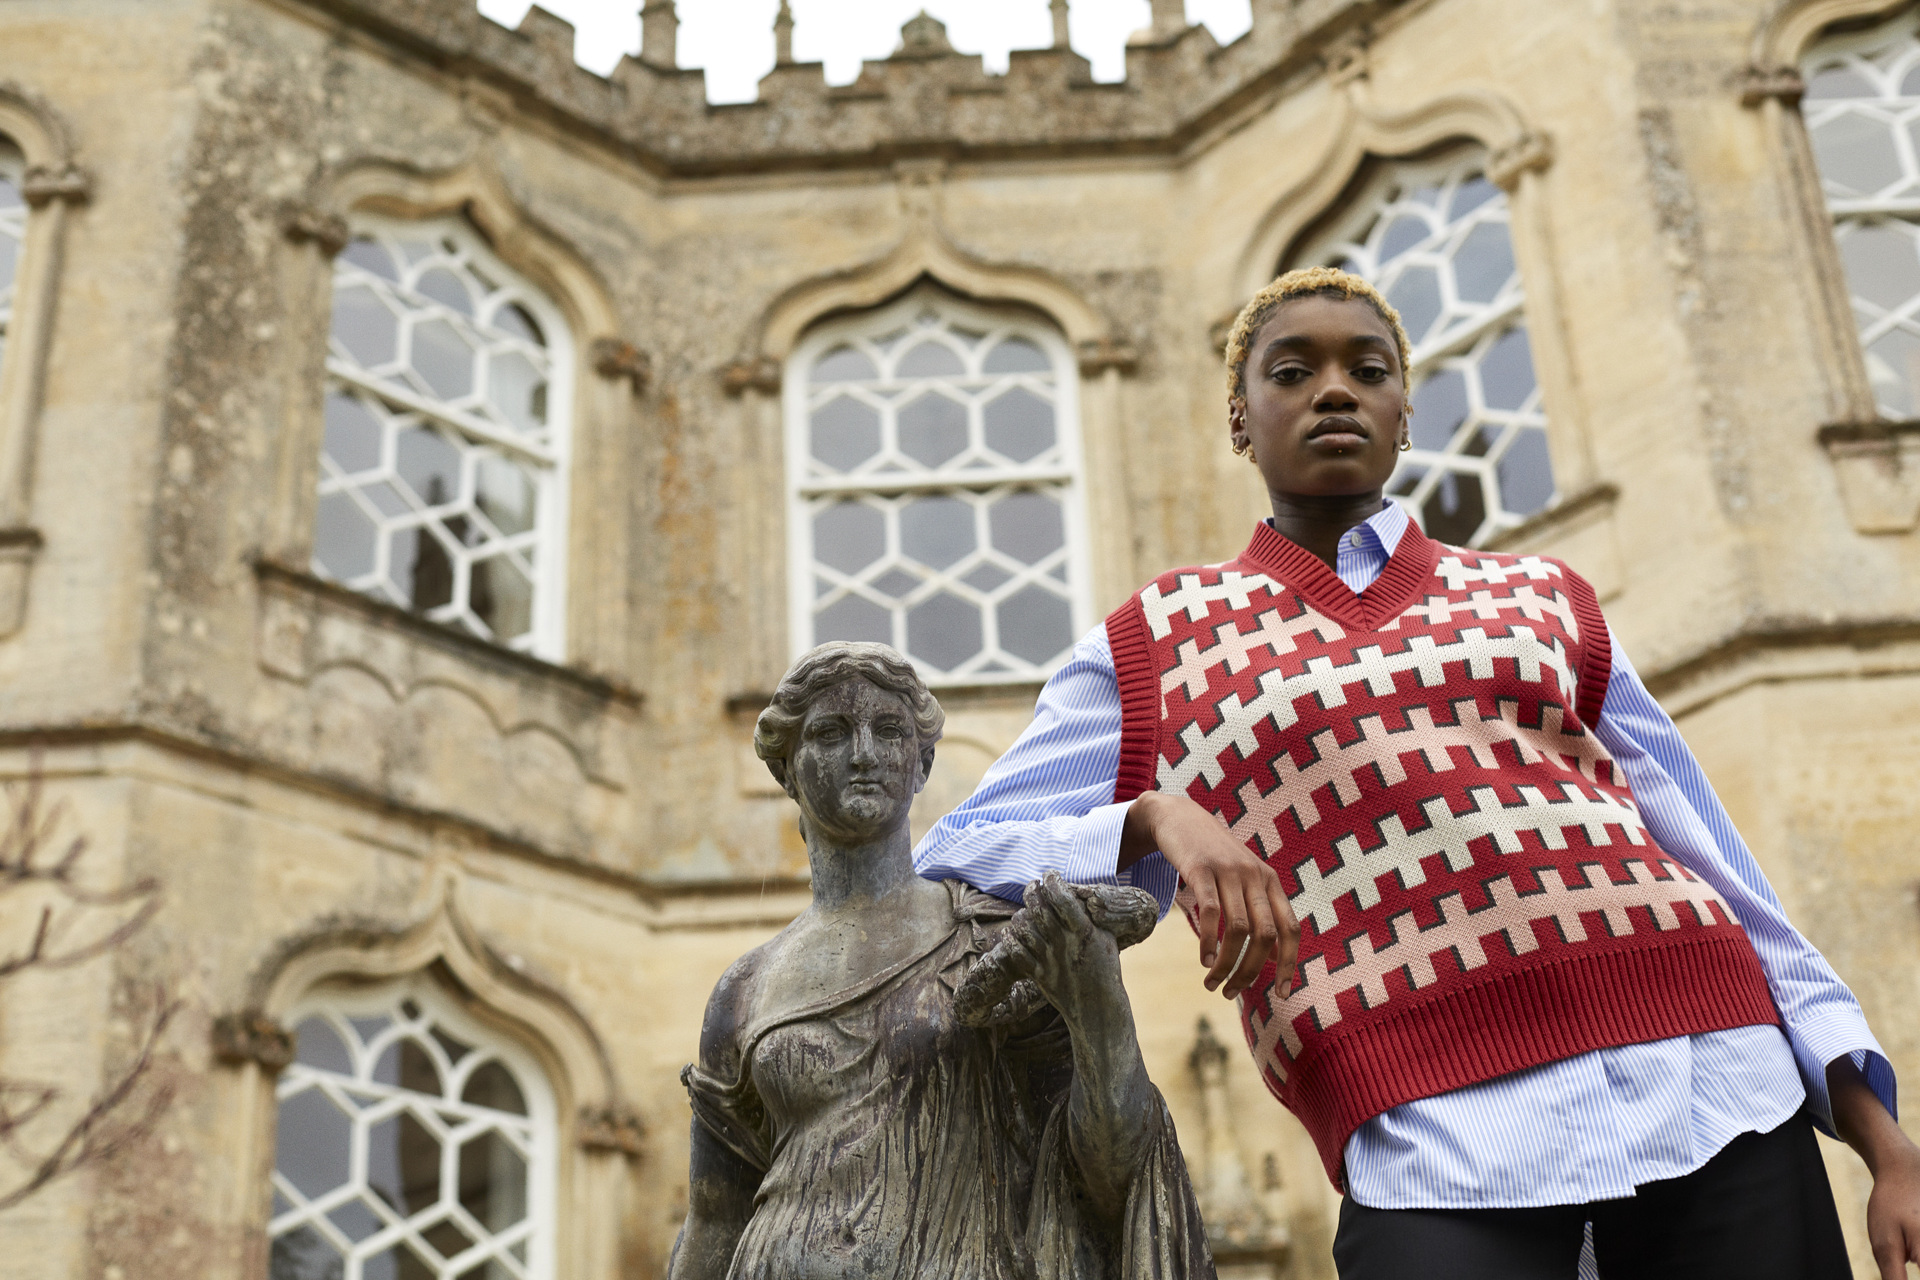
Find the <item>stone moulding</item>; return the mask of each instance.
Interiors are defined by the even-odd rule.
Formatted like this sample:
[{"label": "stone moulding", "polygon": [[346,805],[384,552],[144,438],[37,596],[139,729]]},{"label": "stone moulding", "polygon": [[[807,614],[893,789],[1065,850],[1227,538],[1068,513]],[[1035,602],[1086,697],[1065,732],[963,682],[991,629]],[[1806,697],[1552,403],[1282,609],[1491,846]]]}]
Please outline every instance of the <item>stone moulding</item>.
[{"label": "stone moulding", "polygon": [[1902,534],[1912,532],[1920,522],[1920,420],[1882,421],[1835,423],[1822,426],[1816,435],[1832,463],[1843,501],[1854,529],[1861,534]]},{"label": "stone moulding", "polygon": [[260,592],[258,663],[268,675],[307,686],[329,671],[351,666],[383,685],[396,706],[405,704],[419,689],[446,688],[473,701],[503,740],[522,733],[539,733],[558,743],[574,761],[583,779],[618,791],[626,788],[620,750],[606,739],[641,711],[644,696],[622,683],[515,652],[264,558],[254,564]]},{"label": "stone moulding", "polygon": [[884,165],[903,155],[946,154],[953,158],[1176,152],[1258,96],[1302,73],[1317,74],[1323,47],[1402,6],[1408,0],[1254,0],[1252,30],[1222,49],[1204,27],[1190,26],[1127,51],[1127,80],[1118,84],[1095,84],[1086,61],[1068,49],[1015,50],[1005,75],[987,75],[980,58],[927,46],[865,65],[853,85],[829,88],[817,64],[783,63],[763,78],[757,102],[709,106],[703,73],[660,64],[658,55],[625,58],[608,78],[573,64],[571,26],[535,6],[515,32],[480,17],[470,0],[302,0],[308,8],[452,73],[486,80],[557,122],[599,136],[657,173],[691,175]]}]

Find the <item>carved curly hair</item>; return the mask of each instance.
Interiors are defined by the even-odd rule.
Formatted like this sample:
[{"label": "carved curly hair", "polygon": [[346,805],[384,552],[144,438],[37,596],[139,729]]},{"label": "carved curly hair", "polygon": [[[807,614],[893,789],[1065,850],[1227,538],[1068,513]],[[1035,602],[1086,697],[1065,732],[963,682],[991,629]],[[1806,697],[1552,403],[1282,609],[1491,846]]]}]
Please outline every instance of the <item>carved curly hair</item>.
[{"label": "carved curly hair", "polygon": [[1292,270],[1278,277],[1246,303],[1231,326],[1225,349],[1225,365],[1230,398],[1246,395],[1244,371],[1251,341],[1285,302],[1310,295],[1363,301],[1376,312],[1392,333],[1398,352],[1404,384],[1410,363],[1410,343],[1396,309],[1366,279],[1338,268],[1324,266]]},{"label": "carved curly hair", "polygon": [[787,765],[807,708],[825,690],[849,678],[862,677],[882,689],[902,696],[912,713],[920,754],[928,766],[944,727],[944,712],[909,660],[891,647],[877,642],[843,642],[822,643],[803,654],[783,676],[768,707],[756,719],[754,749],[783,788],[788,786]]}]

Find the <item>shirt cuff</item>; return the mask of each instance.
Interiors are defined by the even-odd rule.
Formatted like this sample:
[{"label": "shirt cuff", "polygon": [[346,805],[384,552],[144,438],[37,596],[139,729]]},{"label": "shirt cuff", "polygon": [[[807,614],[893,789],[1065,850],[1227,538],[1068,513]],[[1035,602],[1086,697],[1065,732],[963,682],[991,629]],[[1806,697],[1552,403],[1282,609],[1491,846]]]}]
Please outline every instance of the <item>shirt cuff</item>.
[{"label": "shirt cuff", "polygon": [[1071,883],[1113,885],[1131,882],[1116,871],[1125,821],[1130,804],[1122,802],[1096,807],[1079,818],[1066,853],[1066,865],[1060,868],[1061,876]]},{"label": "shirt cuff", "polygon": [[1836,1138],[1825,1068],[1842,1057],[1850,1057],[1888,1113],[1897,1120],[1897,1082],[1889,1061],[1861,1015],[1836,1011],[1792,1026],[1789,1039],[1807,1091],[1807,1106],[1818,1128]]}]

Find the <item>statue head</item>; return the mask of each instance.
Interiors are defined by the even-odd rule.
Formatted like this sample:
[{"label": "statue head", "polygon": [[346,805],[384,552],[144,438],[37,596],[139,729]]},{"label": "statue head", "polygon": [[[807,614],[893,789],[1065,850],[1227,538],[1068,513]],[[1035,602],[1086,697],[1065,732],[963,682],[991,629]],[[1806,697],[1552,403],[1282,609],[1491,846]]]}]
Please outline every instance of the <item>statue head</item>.
[{"label": "statue head", "polygon": [[906,821],[913,798],[928,779],[945,715],[909,661],[888,645],[859,642],[831,642],[808,651],[789,669],[756,724],[754,746],[776,780],[800,806],[810,830],[849,840],[866,840]]}]

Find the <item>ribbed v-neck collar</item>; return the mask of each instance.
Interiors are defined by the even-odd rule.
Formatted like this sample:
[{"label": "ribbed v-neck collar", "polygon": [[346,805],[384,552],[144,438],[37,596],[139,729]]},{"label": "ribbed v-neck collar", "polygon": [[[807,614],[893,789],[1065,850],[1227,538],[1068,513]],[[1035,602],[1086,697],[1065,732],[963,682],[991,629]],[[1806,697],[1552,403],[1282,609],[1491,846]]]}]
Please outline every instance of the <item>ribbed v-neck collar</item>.
[{"label": "ribbed v-neck collar", "polygon": [[1404,611],[1429,581],[1438,562],[1439,546],[1410,521],[1381,574],[1362,592],[1355,594],[1322,560],[1263,521],[1257,524],[1252,538],[1238,561],[1280,581],[1303,596],[1317,610],[1352,630],[1375,630]]}]

